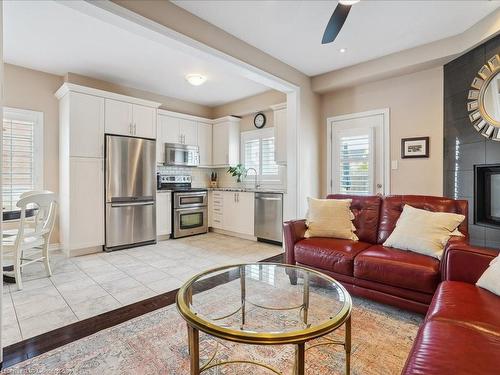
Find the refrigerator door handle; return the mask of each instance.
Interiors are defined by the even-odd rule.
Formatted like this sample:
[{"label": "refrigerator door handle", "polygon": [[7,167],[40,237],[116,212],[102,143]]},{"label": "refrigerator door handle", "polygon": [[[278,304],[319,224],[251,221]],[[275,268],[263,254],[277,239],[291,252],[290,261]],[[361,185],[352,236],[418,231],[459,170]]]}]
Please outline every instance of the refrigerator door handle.
[{"label": "refrigerator door handle", "polygon": [[113,203],[112,202],[111,207],[118,207],[137,206],[143,206],[154,205],[154,202],[146,202],[142,201],[144,202],[131,202],[117,203]]}]

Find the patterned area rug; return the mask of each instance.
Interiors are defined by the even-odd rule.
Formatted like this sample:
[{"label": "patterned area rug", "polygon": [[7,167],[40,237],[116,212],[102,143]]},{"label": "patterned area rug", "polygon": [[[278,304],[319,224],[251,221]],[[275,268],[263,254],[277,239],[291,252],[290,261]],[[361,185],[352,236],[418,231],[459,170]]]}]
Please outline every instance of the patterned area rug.
[{"label": "patterned area rug", "polygon": [[[187,336],[185,323],[174,305],[152,312],[41,355],[4,370],[4,374],[149,374],[189,374],[189,359],[187,349]],[[414,314],[359,298],[353,298],[352,329],[352,374],[357,375],[377,374],[384,375],[400,374],[422,319],[420,315]],[[291,374],[294,356],[294,346],[256,346],[237,344],[224,341],[217,341],[201,333],[200,338],[200,353],[203,363],[217,350],[217,360],[243,359],[266,363],[284,374]],[[306,374],[344,374],[344,353],[342,347],[327,345],[306,350]],[[270,370],[245,364],[234,364],[208,370],[203,374],[271,374]],[[344,331],[342,327],[329,337],[343,339]]]}]

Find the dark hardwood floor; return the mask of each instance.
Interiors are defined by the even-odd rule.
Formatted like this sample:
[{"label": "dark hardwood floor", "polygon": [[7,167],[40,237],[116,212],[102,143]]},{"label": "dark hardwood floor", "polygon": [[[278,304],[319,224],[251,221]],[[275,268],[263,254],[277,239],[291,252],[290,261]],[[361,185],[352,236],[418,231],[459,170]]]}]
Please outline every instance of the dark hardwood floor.
[{"label": "dark hardwood floor", "polygon": [[[8,346],[3,349],[3,361],[2,366],[5,368],[72,342],[129,320],[160,308],[168,306],[174,303],[178,289],[129,305],[71,324]],[[207,290],[224,282],[228,282],[239,277],[238,274],[227,272],[204,280],[202,286],[199,291]],[[283,254],[278,255],[261,261],[262,262],[268,262],[283,263]]]}]

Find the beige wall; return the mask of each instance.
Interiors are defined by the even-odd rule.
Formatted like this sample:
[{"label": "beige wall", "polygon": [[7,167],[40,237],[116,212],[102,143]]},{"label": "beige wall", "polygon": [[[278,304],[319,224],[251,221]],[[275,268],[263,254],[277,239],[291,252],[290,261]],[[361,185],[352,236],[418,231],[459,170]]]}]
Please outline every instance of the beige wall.
[{"label": "beige wall", "polygon": [[[4,78],[5,82],[4,90],[5,106],[43,112],[44,128],[44,188],[53,191],[57,193],[59,189],[59,165],[58,152],[59,138],[58,101],[53,93],[59,88],[62,83],[62,77],[25,68],[9,64],[5,64]],[[51,242],[58,242],[59,236],[58,225],[56,224]]]},{"label": "beige wall", "polygon": [[[322,131],[323,136],[322,149],[322,194],[326,194],[326,141],[327,117],[384,108],[390,108],[390,129],[391,137],[390,146],[391,160],[398,160],[399,166],[398,170],[391,170],[391,194],[413,194],[442,195],[443,185],[443,71],[442,67],[432,69],[361,85],[329,93],[322,96]],[[402,138],[416,136],[430,136],[430,159],[401,159],[400,143]]]},{"label": "beige wall", "polygon": [[67,73],[64,78],[64,81],[76,84],[103,90],[129,96],[158,102],[163,104],[159,107],[166,110],[167,110],[208,118],[212,118],[212,107],[210,107],[181,100],[137,89],[111,83],[101,80],[73,73]]},{"label": "beige wall", "polygon": [[[254,125],[254,118],[256,113],[252,113],[241,117],[240,126],[240,131],[242,132],[254,130],[258,130],[257,129]],[[274,115],[272,110],[268,110],[266,111],[262,111],[266,118],[265,128],[275,127],[274,126]]]},{"label": "beige wall", "polygon": [[268,109],[270,106],[286,102],[286,94],[275,90],[270,90],[263,93],[219,106],[213,108],[212,114],[214,119],[229,115],[242,116]]}]

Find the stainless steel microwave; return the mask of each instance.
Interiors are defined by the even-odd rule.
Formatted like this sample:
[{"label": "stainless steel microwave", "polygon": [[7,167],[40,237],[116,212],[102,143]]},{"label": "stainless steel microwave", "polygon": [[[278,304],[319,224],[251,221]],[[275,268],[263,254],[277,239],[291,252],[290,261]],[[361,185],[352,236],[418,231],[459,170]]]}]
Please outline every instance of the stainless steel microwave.
[{"label": "stainless steel microwave", "polygon": [[199,146],[170,143],[165,143],[165,165],[174,166],[199,166]]}]

